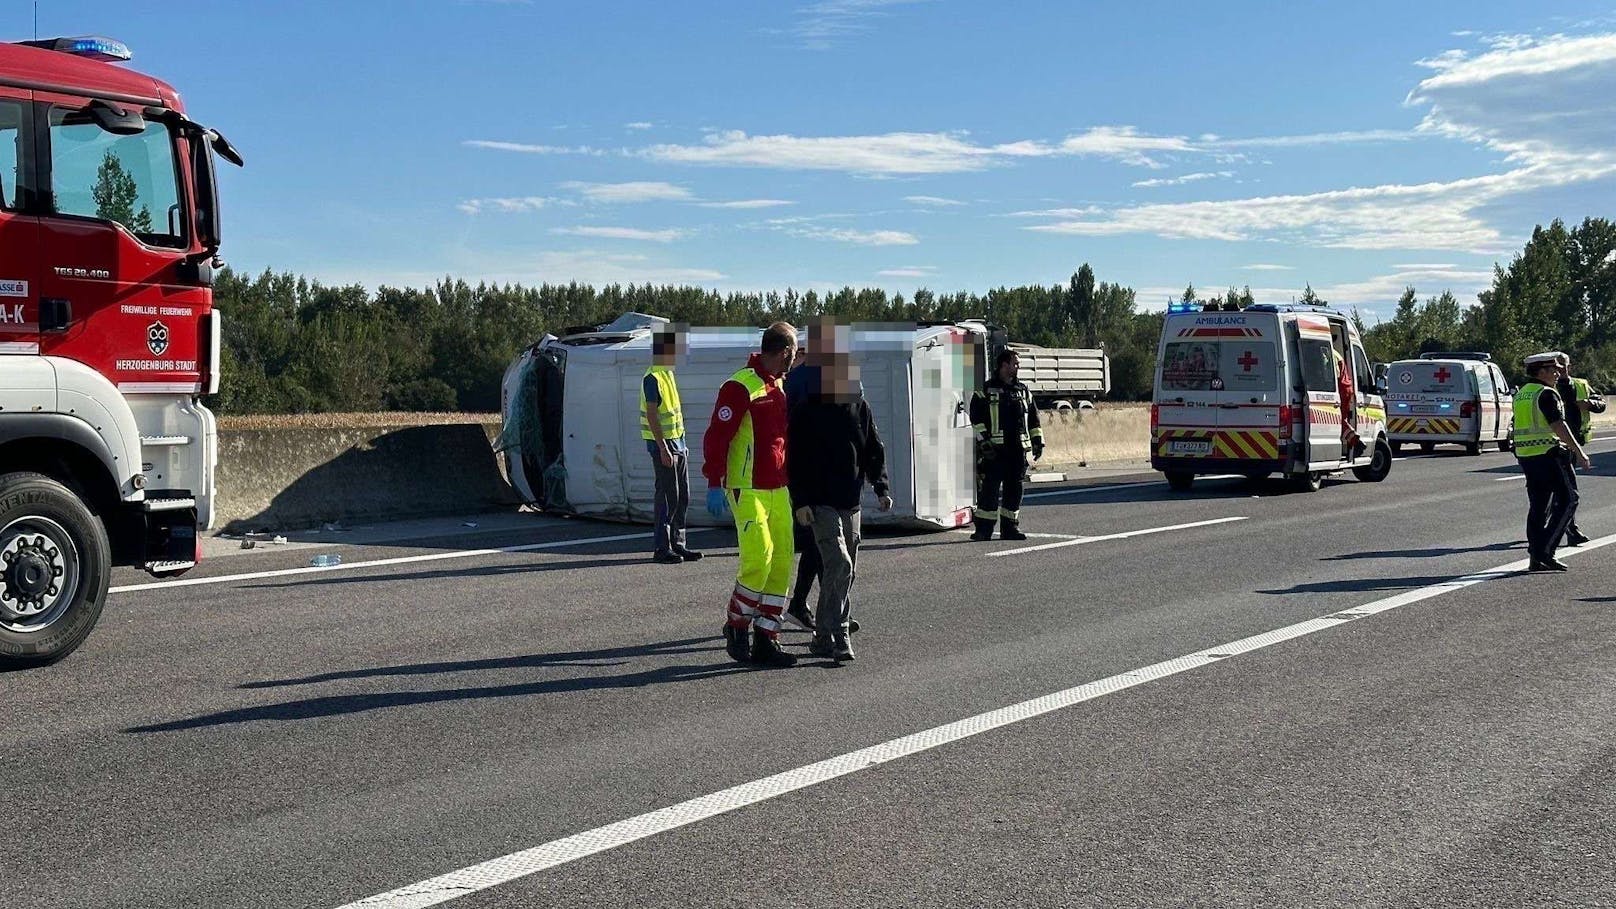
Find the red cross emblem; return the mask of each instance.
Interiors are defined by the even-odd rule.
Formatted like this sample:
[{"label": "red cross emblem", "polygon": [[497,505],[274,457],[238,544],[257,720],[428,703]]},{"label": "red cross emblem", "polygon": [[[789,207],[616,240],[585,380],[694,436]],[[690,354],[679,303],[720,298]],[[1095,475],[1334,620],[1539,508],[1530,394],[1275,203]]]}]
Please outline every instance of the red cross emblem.
[{"label": "red cross emblem", "polygon": [[1246,351],[1235,361],[1242,366],[1242,371],[1249,373],[1258,364],[1258,360],[1251,351]]},{"label": "red cross emblem", "polygon": [[1439,383],[1446,384],[1451,376],[1451,373],[1446,366],[1442,366],[1433,374]]}]

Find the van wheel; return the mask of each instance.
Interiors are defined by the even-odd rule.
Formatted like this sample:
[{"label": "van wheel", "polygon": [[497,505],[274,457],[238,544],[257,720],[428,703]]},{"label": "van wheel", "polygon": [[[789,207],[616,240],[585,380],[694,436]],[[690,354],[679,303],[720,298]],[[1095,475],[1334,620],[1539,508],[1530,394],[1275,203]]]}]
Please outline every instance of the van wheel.
[{"label": "van wheel", "polygon": [[1173,490],[1179,492],[1187,491],[1192,487],[1195,477],[1193,473],[1174,471],[1168,471],[1165,475],[1169,486]]},{"label": "van wheel", "polygon": [[1403,446],[1401,442],[1390,442],[1390,450],[1394,457],[1402,454]]},{"label": "van wheel", "polygon": [[1434,451],[1435,443],[1428,442],[1420,443],[1420,449],[1422,453],[1430,454]]},{"label": "van wheel", "polygon": [[1392,446],[1382,439],[1376,442],[1371,462],[1367,467],[1353,468],[1353,473],[1359,480],[1367,482],[1379,482],[1385,479],[1391,469],[1392,459]]},{"label": "van wheel", "polygon": [[1297,492],[1317,492],[1322,486],[1323,472],[1311,471],[1291,476],[1291,484]]},{"label": "van wheel", "polygon": [[1482,445],[1479,441],[1472,443],[1467,443],[1466,448],[1466,454],[1473,456],[1478,456],[1482,454]]},{"label": "van wheel", "polygon": [[37,473],[17,472],[0,475],[0,670],[45,665],[67,656],[84,641],[100,617],[110,578],[110,547],[103,524],[76,495],[58,481]]},{"label": "van wheel", "polygon": [[1246,480],[1251,483],[1260,483],[1270,477],[1271,471],[1250,471],[1245,474]]}]

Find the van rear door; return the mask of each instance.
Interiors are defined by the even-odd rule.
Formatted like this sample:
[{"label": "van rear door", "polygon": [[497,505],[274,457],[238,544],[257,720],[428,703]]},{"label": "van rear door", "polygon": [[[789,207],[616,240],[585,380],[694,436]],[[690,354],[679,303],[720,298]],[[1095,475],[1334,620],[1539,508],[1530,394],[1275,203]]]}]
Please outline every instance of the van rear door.
[{"label": "van rear door", "polygon": [[1158,404],[1159,426],[1156,453],[1161,458],[1207,458],[1225,462],[1278,462],[1282,395],[1279,385],[1276,320],[1269,314],[1211,312],[1178,317],[1165,334],[1161,357]]},{"label": "van rear door", "polygon": [[1297,332],[1298,374],[1303,386],[1301,405],[1305,410],[1303,420],[1306,436],[1306,462],[1312,466],[1338,466],[1343,454],[1341,401],[1336,373],[1333,339],[1328,320],[1322,316],[1298,315],[1294,323]]}]

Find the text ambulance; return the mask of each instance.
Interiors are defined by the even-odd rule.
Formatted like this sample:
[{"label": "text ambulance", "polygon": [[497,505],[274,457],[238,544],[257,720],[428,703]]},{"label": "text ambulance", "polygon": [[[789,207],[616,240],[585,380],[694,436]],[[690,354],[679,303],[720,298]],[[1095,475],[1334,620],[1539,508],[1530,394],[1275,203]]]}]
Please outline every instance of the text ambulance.
[{"label": "text ambulance", "polygon": [[1278,472],[1303,490],[1318,490],[1324,475],[1351,469],[1359,479],[1376,483],[1388,475],[1392,461],[1381,389],[1376,388],[1360,337],[1346,316],[1316,307],[1257,305],[1234,311],[1188,309],[1174,303],[1164,320],[1151,414],[1151,462],[1175,490],[1188,490],[1196,475],[1238,473],[1257,480]]},{"label": "text ambulance", "polygon": [[1513,425],[1513,393],[1504,374],[1487,353],[1443,353],[1425,353],[1420,359],[1396,361],[1389,366],[1386,377],[1389,438],[1395,455],[1404,444],[1419,444],[1423,452],[1431,452],[1436,444],[1457,444],[1473,455],[1479,455],[1484,445],[1495,444],[1501,452],[1510,448]]}]

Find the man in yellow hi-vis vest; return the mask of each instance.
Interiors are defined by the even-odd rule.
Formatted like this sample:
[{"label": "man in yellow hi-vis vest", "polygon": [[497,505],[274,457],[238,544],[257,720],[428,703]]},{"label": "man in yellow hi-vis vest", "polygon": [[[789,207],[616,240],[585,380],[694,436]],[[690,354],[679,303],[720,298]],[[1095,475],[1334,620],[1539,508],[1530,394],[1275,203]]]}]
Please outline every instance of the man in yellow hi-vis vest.
[{"label": "man in yellow hi-vis vest", "polygon": [[1591,463],[1566,423],[1562,401],[1555,387],[1562,372],[1556,351],[1528,356],[1524,362],[1530,381],[1519,389],[1514,398],[1514,451],[1525,475],[1528,495],[1527,536],[1531,571],[1564,571],[1568,568],[1554,557],[1561,539],[1575,514],[1578,497],[1572,462],[1586,470]]},{"label": "man in yellow hi-vis vest", "polygon": [[682,325],[657,329],[652,335],[652,365],[646,370],[642,383],[641,431],[652,459],[655,479],[654,521],[655,560],[665,565],[700,560],[703,554],[686,547],[686,515],[689,503],[688,454],[679,391],[674,372],[685,343]]},{"label": "man in yellow hi-vis vest", "polygon": [[716,517],[731,512],[737,529],[739,552],[738,578],[729,602],[724,630],[727,651],[734,660],[772,667],[793,665],[796,658],[780,649],[777,637],[786,603],[794,551],[792,511],[786,469],[787,401],[779,381],[795,358],[796,329],[784,322],[771,325],[763,334],[760,353],[752,354],[747,365],[721,386],[703,442],[703,472],[708,482],[707,510]]}]

